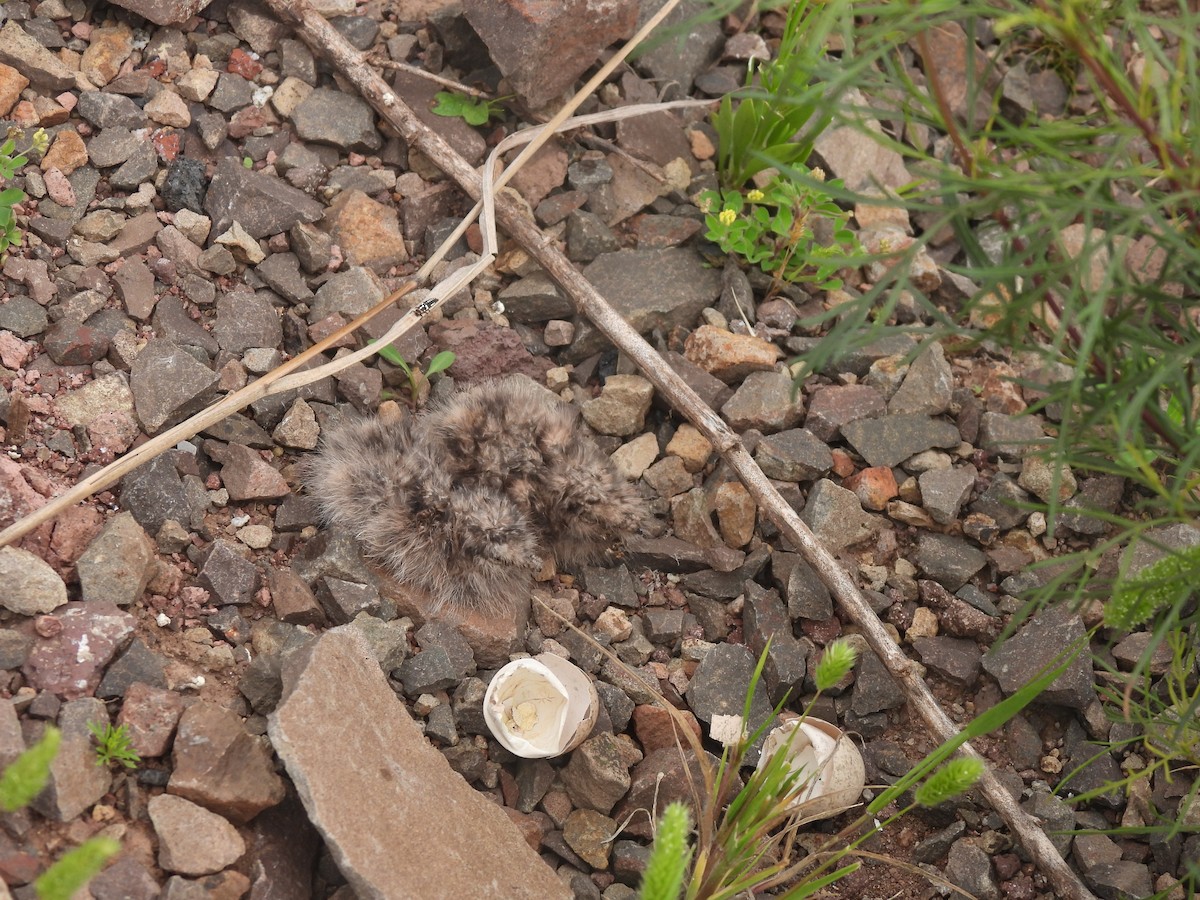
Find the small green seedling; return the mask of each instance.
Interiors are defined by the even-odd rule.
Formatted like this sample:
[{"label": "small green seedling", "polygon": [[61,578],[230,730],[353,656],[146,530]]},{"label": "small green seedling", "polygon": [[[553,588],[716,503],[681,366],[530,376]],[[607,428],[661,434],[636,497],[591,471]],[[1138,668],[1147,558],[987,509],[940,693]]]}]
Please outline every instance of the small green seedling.
[{"label": "small green seedling", "polygon": [[445,117],[457,117],[474,126],[486,125],[491,118],[502,115],[500,104],[504,98],[499,98],[491,101],[472,98],[468,96],[445,91],[441,91],[435,94],[436,105],[431,108],[434,114]]},{"label": "small green seedling", "polygon": [[[40,156],[44,155],[49,145],[49,138],[44,129],[38,128],[32,136],[30,146],[19,154],[16,150],[16,140],[24,134],[18,129],[10,129],[7,139],[0,146],[0,182],[10,182],[17,172],[28,163],[28,152]],[[8,248],[20,245],[22,238],[22,234],[15,221],[14,207],[26,198],[25,192],[15,186],[0,190],[0,263],[6,258]]]},{"label": "small green seedling", "polygon": [[[48,868],[33,884],[38,900],[70,900],[93,877],[100,871],[108,860],[119,852],[120,846],[116,840],[104,836],[93,838],[65,854]],[[53,727],[47,727],[40,741],[27,750],[6,768],[0,778],[0,811],[13,812],[27,806],[49,783],[52,762],[57,754],[61,741],[61,732]]]},{"label": "small green seedling", "polygon": [[127,727],[123,724],[115,728],[110,722],[102,726],[91,721],[88,726],[96,741],[96,764],[106,766],[117,763],[131,769],[136,768],[141,761],[140,755],[132,747]]},{"label": "small green seedling", "polygon": [[429,380],[431,376],[447,369],[456,361],[456,355],[451,351],[441,351],[431,359],[427,368],[423,372],[419,367],[415,369],[407,363],[399,352],[389,344],[378,351],[378,355],[386,361],[402,369],[407,376],[414,406],[421,406],[427,397],[430,385]]}]

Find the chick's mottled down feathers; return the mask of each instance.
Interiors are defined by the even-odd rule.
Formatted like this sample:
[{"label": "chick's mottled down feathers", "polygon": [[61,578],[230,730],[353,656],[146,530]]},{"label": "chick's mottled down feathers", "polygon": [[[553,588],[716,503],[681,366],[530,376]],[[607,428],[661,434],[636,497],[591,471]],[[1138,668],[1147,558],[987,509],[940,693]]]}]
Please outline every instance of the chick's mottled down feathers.
[{"label": "chick's mottled down feathers", "polygon": [[435,605],[487,610],[500,608],[523,599],[546,554],[569,566],[596,560],[613,542],[635,531],[644,514],[642,501],[602,452],[581,432],[573,409],[527,378],[514,377],[473,386],[400,425],[368,418],[335,427],[306,467],[306,486],[328,524],[346,528],[357,536],[367,554],[381,561],[398,579],[428,590]]}]

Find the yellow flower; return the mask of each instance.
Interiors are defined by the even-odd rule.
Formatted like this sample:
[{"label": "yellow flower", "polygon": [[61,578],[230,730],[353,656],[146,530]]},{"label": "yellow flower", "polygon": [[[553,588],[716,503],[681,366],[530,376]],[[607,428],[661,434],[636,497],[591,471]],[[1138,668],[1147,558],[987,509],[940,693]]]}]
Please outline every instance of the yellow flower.
[{"label": "yellow flower", "polygon": [[765,194],[760,189],[753,189],[747,193],[747,199],[752,202],[757,202],[762,200],[765,198]]},{"label": "yellow flower", "polygon": [[811,177],[818,181],[824,181],[826,178],[826,173],[821,167],[815,167],[810,172]]},{"label": "yellow flower", "polygon": [[727,227],[733,224],[737,220],[737,215],[735,211],[731,209],[725,209],[718,215],[718,219],[721,224]]}]

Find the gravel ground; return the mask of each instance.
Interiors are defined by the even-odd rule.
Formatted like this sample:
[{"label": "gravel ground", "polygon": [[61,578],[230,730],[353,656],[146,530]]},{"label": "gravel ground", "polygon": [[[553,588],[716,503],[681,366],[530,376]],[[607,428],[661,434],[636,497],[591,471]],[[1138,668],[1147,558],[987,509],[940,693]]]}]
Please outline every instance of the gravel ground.
[{"label": "gravel ground", "polygon": [[[854,631],[808,564],[777,533],[700,433],[679,419],[517,247],[505,246],[493,267],[399,342],[404,359],[424,362],[447,348],[458,357],[431,395],[511,373],[532,378],[578,409],[587,430],[646,500],[648,523],[608,564],[540,575],[535,606],[508,616],[427,617],[421,597],[364,563],[351,536],[319,526],[296,466],[342,416],[411,414],[405,373],[378,358],[243,410],[166,453],[0,554],[0,765],[57,723],[65,738],[50,787],[28,812],[0,816],[0,878],[19,899],[51,859],[97,832],[119,837],[123,852],[90,888],[93,898],[519,896],[633,897],[649,841],[644,815],[662,771],[680,792],[684,782],[668,723],[640,685],[546,609],[565,617],[641,674],[705,733],[713,716],[740,709],[755,657],[771,638],[766,694],[800,709],[823,646]],[[448,235],[469,205],[426,159],[406,148],[310,51],[255,3],[129,0],[120,6],[69,0],[9,0],[0,10],[0,115],[50,134],[49,152],[18,175],[25,242],[2,265],[0,524],[6,526],[126,451],[292,357],[384,298]],[[1039,576],[1029,565],[1097,539],[1104,526],[1080,514],[1054,537],[1020,503],[1059,489],[1069,509],[1119,508],[1123,483],[1056,472],[1029,450],[1054,429],[1013,379],[1036,374],[998,352],[951,353],[936,342],[889,337],[808,378],[795,398],[786,362],[821,338],[797,322],[843,297],[771,286],[715,256],[692,198],[714,182],[714,132],[699,112],[651,115],[547,146],[513,182],[541,227],[741,437],[765,472],[858,582],[953,719],[963,723],[1000,700],[1095,621],[1097,610],[1046,613],[988,651]],[[1114,781],[1140,761],[1088,743],[1112,736],[1090,662],[1078,660],[1037,705],[976,745],[1099,897],[1145,897],[1180,876],[1200,837],[1072,836],[1063,830],[1143,825],[1187,796],[1188,778],[1137,783],[1073,807],[1054,792],[1064,774],[1083,766],[1067,794]],[[568,9],[512,20],[513,2],[466,3],[319,3],[354,47],[516,97],[514,110],[553,105],[639,16],[630,0],[583,28]],[[907,866],[869,864],[821,897],[916,898],[937,895],[922,869],[983,898],[1054,896],[992,811],[969,798],[910,816],[867,845]],[[565,758],[522,762],[502,749],[480,720],[484,684],[514,652],[565,654],[596,679],[602,706],[594,735]],[[712,21],[626,65],[598,94],[600,107],[655,99],[664,82],[703,98],[737,87],[745,59],[768,52],[780,22],[768,15],[755,32]],[[892,783],[933,746],[882,663],[866,650],[853,679],[821,701],[819,713],[862,738],[870,785]],[[903,162],[850,131],[820,140],[817,162],[849,185],[907,182]],[[388,67],[397,91],[473,165],[518,119],[478,128],[427,112],[437,84]],[[143,763],[130,771],[95,766],[87,724],[126,723]],[[916,283],[940,304],[960,303],[965,285],[939,268],[956,249],[945,243],[914,260]],[[901,209],[855,222],[864,245],[903,242],[912,227]],[[1053,114],[1067,90],[1047,73],[1013,101]],[[1126,669],[1140,656],[1144,634],[1104,651]],[[441,266],[449,273],[480,249],[470,232]],[[379,336],[399,313],[387,313],[344,347]],[[1163,540],[1181,546],[1200,541],[1200,530],[1176,527]],[[364,670],[360,645],[317,640],[335,627],[374,655]],[[401,698],[416,724],[391,726]],[[880,273],[846,272],[850,292]],[[479,802],[448,802],[468,782]],[[812,826],[814,836],[836,831],[841,819]],[[487,894],[493,875],[512,891]],[[952,67],[962,47],[939,48]]]}]

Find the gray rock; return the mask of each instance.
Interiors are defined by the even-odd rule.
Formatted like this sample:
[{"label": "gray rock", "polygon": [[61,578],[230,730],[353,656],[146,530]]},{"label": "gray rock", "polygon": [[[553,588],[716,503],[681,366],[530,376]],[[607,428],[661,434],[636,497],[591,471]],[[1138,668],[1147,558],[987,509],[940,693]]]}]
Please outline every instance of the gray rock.
[{"label": "gray rock", "polygon": [[125,855],[117,858],[115,862],[91,880],[88,884],[88,889],[94,900],[157,900],[162,895],[159,883],[142,863],[130,856]]},{"label": "gray rock", "polygon": [[923,506],[937,524],[947,525],[956,520],[963,505],[969,496],[974,486],[977,473],[975,467],[969,465],[957,468],[934,469],[921,473],[918,480]]},{"label": "gray rock", "polygon": [[329,88],[317,88],[304,99],[292,113],[292,121],[300,138],[307,141],[332,145],[342,150],[377,151],[382,145],[382,139],[374,123],[375,115],[371,107],[358,96]]},{"label": "gray rock", "polygon": [[96,696],[107,700],[126,696],[126,692],[132,684],[138,683],[151,687],[164,689],[168,686],[165,673],[166,661],[163,657],[148,648],[140,638],[135,638],[128,647],[106,670],[104,676],[96,690]]},{"label": "gray rock", "polygon": [[956,841],[950,849],[946,869],[946,876],[949,881],[980,900],[1000,900],[1001,894],[992,870],[991,860],[987,852],[970,839],[961,839]]},{"label": "gray rock", "polygon": [[1060,507],[1058,522],[1077,534],[1091,536],[1103,534],[1110,524],[1097,514],[1112,514],[1116,509],[1125,490],[1125,479],[1114,475],[1100,475],[1083,481],[1077,494]]},{"label": "gray rock", "polygon": [[1031,504],[1032,498],[1013,479],[1002,473],[997,473],[989,486],[969,507],[971,512],[985,515],[991,518],[1002,531],[1015,527],[1025,521],[1029,514],[1029,508],[1022,509],[1021,506]]},{"label": "gray rock", "polygon": [[310,322],[317,322],[336,313],[352,318],[366,312],[380,301],[384,295],[378,281],[370,271],[362,267],[352,267],[329,278],[317,291],[308,317]]},{"label": "gray rock", "polygon": [[236,413],[202,430],[202,434],[222,442],[241,444],[254,449],[271,449],[273,445],[270,435],[254,421]]},{"label": "gray rock", "polygon": [[755,451],[755,460],[767,477],[782,481],[810,481],[823,477],[833,465],[832,455],[827,445],[806,429],[796,428],[763,437]]},{"label": "gray rock", "polygon": [[[700,662],[686,691],[686,697],[689,707],[700,720],[710,724],[715,715],[742,715],[756,664],[756,658],[748,648],[732,644],[719,644],[708,652]],[[745,725],[751,733],[770,717],[772,707],[766,691],[757,690],[753,699],[750,719]]]},{"label": "gray rock", "polygon": [[962,587],[970,577],[987,565],[987,558],[984,553],[961,538],[951,535],[923,532],[919,536],[916,550],[911,556],[911,560],[921,572],[944,586],[952,592]]},{"label": "gray rock", "polygon": [[573,751],[567,764],[561,771],[560,775],[567,792],[575,806],[607,814],[628,791],[631,783],[630,773],[624,761],[617,738],[611,734],[601,734],[591,737]]},{"label": "gray rock", "polygon": [[25,31],[15,20],[10,18],[0,30],[0,62],[17,70],[36,88],[49,95],[75,88],[75,78],[71,70],[41,43]]},{"label": "gray rock", "polygon": [[271,751],[265,742],[248,731],[237,714],[214,703],[201,701],[187,708],[180,719],[173,747],[173,769],[168,787],[171,793],[199,804],[236,823],[248,822],[260,813],[282,801],[285,793],[283,781],[276,772]]},{"label": "gray rock", "polygon": [[[217,314],[212,331],[222,349],[238,355],[253,347],[276,347],[283,341],[282,328],[278,313],[264,294],[240,291],[218,297],[216,302]],[[279,255],[267,258],[274,259]]]},{"label": "gray rock", "polygon": [[121,480],[120,499],[122,507],[132,513],[136,521],[149,533],[157,534],[168,519],[197,528],[202,521],[208,503],[196,504],[185,489],[175,465],[175,453],[171,452],[155,458],[127,475]]},{"label": "gray rock", "polygon": [[777,591],[765,589],[748,580],[745,584],[745,602],[743,610],[743,626],[747,644],[757,656],[767,651],[767,659],[763,672],[768,693],[773,704],[781,702],[785,696],[795,697],[799,695],[807,669],[807,647],[793,636],[788,611]]},{"label": "gray rock", "polygon": [[197,583],[211,593],[215,603],[222,605],[242,605],[252,602],[259,583],[259,573],[257,567],[243,556],[234,543],[220,538],[214,542],[202,567],[197,575]]},{"label": "gray rock", "polygon": [[980,673],[982,652],[974,641],[941,636],[915,638],[912,644],[922,664],[957,684],[971,686]]},{"label": "gray rock", "polygon": [[[164,339],[181,346],[198,348],[211,357],[219,351],[219,344],[211,334],[191,318],[181,298],[168,295],[163,297],[155,307],[152,323],[157,339]],[[174,228],[173,233],[178,240],[189,243],[178,230]]]},{"label": "gray rock", "polygon": [[[721,413],[732,428],[740,432],[753,428],[765,434],[777,432],[793,428],[800,422],[803,415],[803,398],[798,392],[793,398],[794,383],[787,374],[776,372],[754,372],[748,375],[732,397],[721,408]],[[815,435],[820,440],[827,440]]]},{"label": "gray rock", "polygon": [[78,560],[77,567],[83,601],[107,600],[118,606],[128,606],[141,597],[154,572],[156,557],[155,546],[131,513],[127,511],[114,516]]},{"label": "gray rock", "polygon": [[505,313],[512,321],[528,324],[534,324],[556,319],[563,319],[575,313],[573,304],[563,296],[553,281],[544,272],[536,272],[514,282],[501,290],[496,298],[505,305]]},{"label": "gray rock", "polygon": [[954,385],[953,373],[940,343],[930,339],[922,351],[911,364],[900,387],[888,402],[888,414],[915,414],[938,415],[946,411],[950,406]]},{"label": "gray rock", "polygon": [[129,127],[113,126],[105,129],[90,139],[87,144],[88,155],[91,163],[100,168],[109,168],[125,162],[143,142],[133,134]]},{"label": "gray rock", "polygon": [[831,594],[814,569],[799,554],[776,552],[771,556],[772,577],[776,585],[783,593],[787,603],[788,614],[793,619],[810,619],[823,621],[832,617],[834,612]]},{"label": "gray rock", "polygon": [[[19,669],[24,665],[29,651],[33,644],[33,639],[10,628],[0,630],[0,669]],[[6,764],[4,760],[0,759],[0,768]]]},{"label": "gray rock", "polygon": [[102,701],[89,696],[68,701],[62,707],[58,717],[61,739],[59,750],[50,767],[50,780],[48,786],[33,802],[32,807],[43,815],[60,822],[70,822],[99,801],[110,788],[112,779],[108,768],[97,764],[89,723],[102,727],[110,723],[107,709]]},{"label": "gray rock", "polygon": [[39,334],[45,330],[48,324],[48,320],[45,310],[35,301],[26,295],[11,296],[0,308],[0,329],[9,331],[22,339]]},{"label": "gray rock", "polygon": [[55,614],[62,627],[58,633],[48,637],[39,637],[27,657],[23,670],[27,682],[36,689],[47,691],[67,700],[88,696],[96,689],[105,668],[117,653],[127,645],[133,633],[135,622],[133,617],[106,601],[84,603],[70,603]]},{"label": "gray rock", "polygon": [[870,466],[894,466],[916,454],[934,447],[945,448],[956,447],[960,442],[959,432],[953,424],[921,414],[889,415],[876,419],[863,419],[843,424],[841,430],[844,437],[867,461]]},{"label": "gray rock", "polygon": [[130,387],[133,394],[138,419],[149,434],[155,434],[165,426],[173,424],[206,407],[216,395],[219,376],[176,344],[160,338],[151,341],[135,360],[131,370]]},{"label": "gray rock", "polygon": [[260,238],[285,231],[301,222],[314,222],[324,215],[324,207],[303,192],[291,187],[276,177],[246,169],[237,157],[223,157],[218,164],[205,198],[205,211],[212,220],[212,234],[223,234],[236,220],[253,238]]},{"label": "gray rock", "polygon": [[34,616],[51,612],[67,602],[67,593],[65,584],[60,576],[38,556],[25,550],[12,547],[2,547],[0,551],[0,606],[23,616]]},{"label": "gray rock", "polygon": [[211,0],[114,0],[113,5],[129,10],[142,17],[159,25],[177,26],[182,25],[190,18],[208,6]]},{"label": "gray rock", "polygon": [[159,842],[158,865],[166,871],[192,875],[205,875],[215,873],[233,864],[246,852],[245,842],[230,822],[218,815],[184,798],[170,794],[161,794],[150,799],[147,808]]},{"label": "gray rock", "polygon": [[142,142],[133,152],[127,160],[114,172],[109,175],[109,183],[112,188],[119,191],[133,192],[143,183],[151,180],[156,175],[159,159],[152,143]]},{"label": "gray rock", "polygon": [[[342,873],[359,897],[384,897],[399,884],[414,896],[448,896],[564,900],[572,894],[535,853],[502,811],[452,772],[441,753],[430,746],[395,695],[363,641],[352,633],[330,632],[318,639],[308,650],[291,658],[284,667],[286,699],[268,718],[271,741],[283,761],[310,818],[330,848]],[[420,834],[425,845],[420,854],[378,852],[376,847],[401,845]],[[335,743],[329,740],[329,721],[342,722],[341,738]]]},{"label": "gray rock", "polygon": [[80,94],[77,109],[80,116],[91,124],[101,129],[116,127],[132,129],[142,128],[148,123],[143,111],[128,97],[113,93],[97,91],[85,91]]},{"label": "gray rock", "polygon": [[289,409],[271,435],[276,442],[284,446],[296,449],[313,450],[318,446],[320,430],[312,407],[302,399],[297,399]]},{"label": "gray rock", "polygon": [[206,100],[206,104],[220,112],[228,114],[248,105],[252,102],[255,88],[253,83],[239,75],[231,72],[220,72],[216,87]]},{"label": "gray rock", "polygon": [[[1064,609],[1055,608],[1033,618],[1016,634],[1003,640],[983,658],[983,668],[996,679],[1006,694],[1014,693],[1047,668],[1058,665],[1063,655],[1085,638],[1086,630],[1080,617]],[[1039,697],[1040,702],[1060,705],[1083,711],[1096,698],[1090,657],[1085,646],[1084,652],[1076,655],[1062,674],[1057,677]]]},{"label": "gray rock", "polygon": [[993,412],[984,412],[981,418],[979,428],[978,443],[981,448],[1011,459],[1020,459],[1027,455],[1030,451],[1048,443],[1040,417],[1033,415],[1016,416]]},{"label": "gray rock", "polygon": [[608,604],[628,609],[636,609],[640,604],[630,572],[624,564],[615,568],[585,567],[583,571],[583,584],[586,590],[597,598],[603,598]]},{"label": "gray rock", "polygon": [[[701,0],[686,0],[670,13],[660,27],[664,29],[678,28],[680,36],[677,40],[664,42],[639,54],[638,63],[656,83],[672,86],[664,95],[665,100],[689,95],[695,78],[718,59],[726,39],[717,21],[704,15],[706,8]],[[655,1],[640,4],[638,18],[639,27],[665,4]]]},{"label": "gray rock", "polygon": [[1172,552],[1189,549],[1200,544],[1200,529],[1193,525],[1180,523],[1172,525],[1150,529],[1143,533],[1141,540],[1132,543],[1122,552],[1121,565],[1127,576],[1132,576],[1157,562]]},{"label": "gray rock", "polygon": [[[675,327],[691,327],[702,309],[715,303],[720,294],[721,281],[719,272],[705,265],[701,256],[695,250],[680,248],[661,250],[623,250],[602,255],[584,269],[583,274],[638,333],[645,334],[656,328],[666,333]],[[578,324],[575,342],[566,353],[568,362],[576,362],[603,349],[608,342],[589,324],[581,320]]]},{"label": "gray rock", "polygon": [[905,693],[873,651],[867,652],[861,656],[855,670],[855,680],[851,707],[856,716],[865,716],[878,712],[903,706],[906,701]]},{"label": "gray rock", "polygon": [[1150,868],[1147,864],[1126,860],[1119,860],[1115,862],[1098,864],[1085,873],[1084,881],[1103,900],[1137,900],[1155,895],[1154,884]]},{"label": "gray rock", "polygon": [[595,214],[586,210],[575,210],[568,215],[566,236],[568,257],[574,262],[581,263],[593,261],[603,253],[615,252],[620,249],[620,243],[611,229]]},{"label": "gray rock", "polygon": [[381,596],[375,585],[343,580],[326,575],[317,582],[316,597],[329,619],[336,623],[345,624],[364,613],[375,616],[384,616],[384,608]]},{"label": "gray rock", "polygon": [[863,510],[860,502],[854,493],[833,483],[828,479],[820,479],[810,492],[801,517],[819,539],[830,549],[834,551],[869,540],[887,527],[886,521]]},{"label": "gray rock", "polygon": [[[293,253],[273,253],[257,266],[255,270],[268,286],[291,304],[307,302],[313,297],[313,293],[299,270],[299,258]],[[258,346],[274,346],[268,343]]]},{"label": "gray rock", "polygon": [[1074,809],[1061,798],[1043,791],[1036,791],[1031,798],[1021,804],[1023,811],[1039,820],[1048,837],[1061,856],[1066,857],[1071,849],[1073,838],[1072,832],[1076,826]]}]

